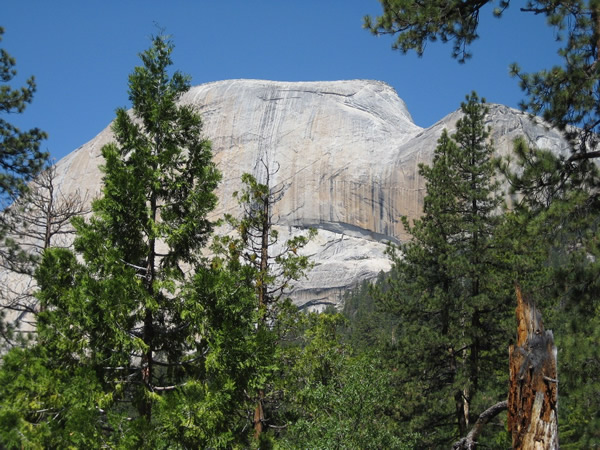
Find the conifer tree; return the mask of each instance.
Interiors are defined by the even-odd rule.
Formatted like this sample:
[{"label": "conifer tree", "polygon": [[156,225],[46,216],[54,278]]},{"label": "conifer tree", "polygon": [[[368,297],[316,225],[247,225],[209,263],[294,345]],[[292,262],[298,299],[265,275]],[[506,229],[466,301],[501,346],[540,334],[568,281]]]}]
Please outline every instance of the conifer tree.
[{"label": "conifer tree", "polygon": [[[20,88],[14,88],[9,85],[17,74],[15,67],[16,61],[3,47],[0,51],[0,209],[4,209],[25,192],[28,182],[37,175],[47,161],[48,154],[40,150],[40,143],[47,137],[46,133],[36,127],[24,132],[4,118],[10,114],[23,113],[27,105],[32,102],[36,87],[35,81],[33,76],[26,80],[26,85]],[[4,214],[0,218],[0,263],[5,267],[19,265],[23,259],[23,255],[19,248],[6,240],[8,224],[6,224]],[[13,340],[12,325],[0,322],[0,333],[3,339],[9,341]],[[11,303],[12,299],[6,297],[4,293],[0,291],[0,307],[6,306]],[[0,313],[0,321],[4,322],[5,312],[3,309]],[[5,30],[0,26],[0,42]]]},{"label": "conifer tree", "polygon": [[[143,65],[136,68],[129,78],[129,95],[133,109],[133,117],[124,109],[118,109],[113,129],[117,143],[104,146],[102,152],[106,162],[104,168],[104,196],[93,204],[94,216],[90,222],[76,221],[78,235],[74,248],[82,254],[95,278],[101,283],[108,282],[114,269],[126,276],[121,292],[129,292],[112,311],[122,313],[119,336],[124,340],[113,344],[111,352],[120,347],[140,359],[139,365],[127,363],[142,386],[135,401],[140,415],[150,421],[152,414],[151,392],[157,392],[160,384],[156,361],[163,358],[162,364],[179,363],[186,353],[197,349],[187,347],[184,337],[190,334],[188,319],[182,317],[181,302],[177,301],[178,283],[186,280],[183,264],[194,266],[200,262],[199,251],[205,244],[212,227],[206,216],[216,205],[215,189],[220,176],[211,160],[210,143],[200,136],[201,119],[191,106],[179,106],[176,102],[189,88],[189,78],[176,71],[171,77],[168,72],[173,46],[163,35],[153,38],[153,46],[140,55]],[[119,296],[115,295],[102,309],[108,306]]]},{"label": "conifer tree", "polygon": [[[34,177],[43,167],[47,159],[48,154],[40,150],[41,141],[47,137],[46,133],[37,128],[33,128],[27,131],[22,131],[4,119],[0,117],[0,200],[5,202],[13,200],[23,193],[26,187],[26,183]],[[36,87],[34,76],[26,79],[26,86],[16,89],[12,88],[9,84],[17,73],[15,67],[16,61],[6,50],[0,49],[0,106],[0,114],[5,115],[23,112],[28,104],[32,102]],[[0,42],[5,30],[0,26]]]},{"label": "conifer tree", "polygon": [[447,445],[460,436],[464,436],[478,415],[491,404],[503,399],[507,377],[498,373],[504,365],[509,332],[508,320],[511,316],[510,296],[499,273],[498,249],[494,242],[500,219],[498,213],[503,201],[495,175],[495,166],[492,158],[493,148],[488,139],[489,133],[484,122],[487,107],[473,92],[461,106],[464,115],[456,124],[456,133],[451,136],[444,130],[435,150],[432,166],[421,165],[420,174],[426,179],[427,185],[423,216],[411,225],[405,219],[404,224],[413,239],[392,253],[394,265],[389,289],[382,300],[399,318],[397,357],[406,385],[403,389],[411,394],[405,399],[406,420],[428,440],[423,445]]},{"label": "conifer tree", "polygon": [[[571,155],[554,155],[548,151],[528,147],[523,140],[516,144],[518,175],[508,176],[523,201],[508,217],[507,236],[513,247],[512,262],[527,268],[529,279],[522,277],[521,282],[529,284],[538,302],[542,302],[547,325],[554,330],[559,353],[561,445],[582,448],[598,447],[600,440],[598,433],[600,403],[594,393],[600,384],[597,345],[591,343],[596,341],[600,310],[598,306],[598,232],[597,217],[600,205],[598,198],[599,182],[597,164],[600,129],[600,72],[598,66],[600,51],[600,2],[595,0],[555,1],[528,0],[520,11],[540,15],[556,30],[556,35],[564,45],[558,51],[564,63],[532,74],[523,73],[516,63],[511,68],[512,75],[518,78],[527,97],[522,104],[523,109],[542,117],[553,126],[561,129],[571,145]],[[453,41],[453,56],[463,62],[470,57],[469,46],[478,36],[480,14],[497,2],[472,0],[410,2],[405,0],[381,0],[383,14],[375,19],[366,18],[365,25],[375,34],[392,34],[398,36],[393,47],[405,52],[413,50],[422,55],[428,40]],[[512,2],[499,1],[493,12],[499,17]]]},{"label": "conifer tree", "polygon": [[225,236],[216,239],[214,248],[217,254],[226,254],[229,260],[239,260],[252,274],[251,284],[255,290],[255,308],[257,313],[254,333],[256,369],[256,385],[255,406],[252,419],[255,439],[259,440],[269,421],[265,409],[267,391],[273,380],[278,340],[281,328],[279,321],[280,313],[289,314],[294,308],[286,296],[291,288],[291,283],[301,278],[312,265],[308,256],[302,254],[302,250],[317,232],[312,229],[303,234],[299,234],[284,241],[280,239],[273,213],[275,205],[281,198],[284,192],[281,186],[272,186],[272,177],[276,171],[272,172],[268,164],[262,159],[260,163],[265,174],[265,183],[260,183],[253,175],[246,173],[242,175],[243,190],[234,193],[243,211],[241,218],[237,219],[230,215],[226,216],[227,222],[238,232],[232,236]]},{"label": "conifer tree", "polygon": [[[192,106],[176,103],[189,88],[189,78],[178,72],[170,73],[172,44],[164,35],[153,38],[152,47],[141,54],[142,64],[128,77],[132,112],[119,108],[113,127],[116,142],[101,149],[105,159],[103,196],[93,202],[91,219],[73,221],[77,234],[74,245],[77,255],[66,249],[47,249],[37,272],[42,310],[38,318],[38,344],[30,349],[10,352],[1,371],[3,407],[0,411],[0,435],[3,445],[27,446],[27,438],[44,447],[71,445],[82,448],[109,446],[159,448],[173,447],[227,447],[244,436],[242,407],[253,366],[251,361],[253,325],[256,321],[254,289],[242,267],[207,268],[201,254],[214,224],[206,217],[216,204],[215,188],[221,176],[212,161],[210,143],[201,137],[201,119]],[[32,373],[26,386],[14,372],[20,365]]]}]

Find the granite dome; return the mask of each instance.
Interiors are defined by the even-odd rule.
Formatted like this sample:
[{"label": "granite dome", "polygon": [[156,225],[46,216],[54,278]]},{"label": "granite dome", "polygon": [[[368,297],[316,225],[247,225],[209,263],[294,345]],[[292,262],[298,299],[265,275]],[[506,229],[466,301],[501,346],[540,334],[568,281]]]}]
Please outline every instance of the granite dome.
[{"label": "granite dome", "polygon": [[[460,113],[453,112],[429,128],[424,129],[414,124],[406,105],[389,85],[379,81],[361,80],[317,82],[281,82],[258,80],[226,80],[193,87],[181,98],[181,102],[195,105],[204,120],[204,135],[212,141],[215,161],[224,175],[218,191],[220,200],[214,218],[239,210],[231,194],[239,189],[241,173],[251,172],[260,180],[265,178],[264,160],[270,167],[279,169],[271,176],[272,187],[283,187],[284,195],[274,208],[281,234],[289,234],[312,226],[319,230],[319,236],[308,248],[318,266],[297,286],[292,298],[300,305],[318,306],[338,302],[341,293],[362,280],[372,278],[391,267],[384,251],[388,241],[399,241],[405,238],[400,219],[403,215],[415,219],[421,212],[425,186],[418,174],[418,164],[430,162],[438,139],[444,127],[452,131]],[[514,138],[523,134],[534,144],[557,151],[565,151],[567,147],[560,134],[532,120],[525,114],[501,105],[491,105],[488,120],[498,152],[509,153]],[[87,190],[93,195],[99,193],[101,186],[101,147],[113,139],[109,125],[94,138],[57,163],[58,181],[64,191]]]}]

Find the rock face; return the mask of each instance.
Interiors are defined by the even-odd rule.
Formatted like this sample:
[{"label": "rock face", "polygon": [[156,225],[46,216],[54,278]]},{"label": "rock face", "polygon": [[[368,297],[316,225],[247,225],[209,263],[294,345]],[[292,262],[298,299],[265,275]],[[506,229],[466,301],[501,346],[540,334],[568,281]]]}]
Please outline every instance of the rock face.
[{"label": "rock face", "polygon": [[[213,216],[239,211],[232,192],[239,190],[241,173],[250,172],[260,181],[265,179],[264,161],[271,169],[271,187],[283,188],[284,194],[274,209],[282,235],[312,226],[319,230],[318,238],[307,248],[317,265],[307,279],[299,282],[292,295],[297,304],[318,308],[328,304],[339,304],[340,294],[356,283],[389,269],[390,263],[384,253],[387,241],[397,242],[406,238],[400,220],[402,216],[419,217],[426,186],[418,174],[418,164],[431,162],[436,143],[444,127],[452,132],[461,113],[451,113],[430,128],[423,129],[414,124],[405,104],[391,87],[381,82],[365,80],[326,82],[278,82],[254,80],[229,80],[193,87],[180,101],[196,106],[204,121],[204,133],[213,143],[214,158],[223,174],[223,181],[219,189],[220,203]],[[489,123],[498,153],[509,153],[514,138],[523,135],[533,144],[558,151],[566,151],[567,147],[559,133],[533,122],[524,114],[501,105],[490,105]],[[109,126],[95,138],[58,162],[57,173],[63,192],[88,189],[92,196],[101,190],[101,176],[98,166],[103,162],[99,149],[113,138]]]}]

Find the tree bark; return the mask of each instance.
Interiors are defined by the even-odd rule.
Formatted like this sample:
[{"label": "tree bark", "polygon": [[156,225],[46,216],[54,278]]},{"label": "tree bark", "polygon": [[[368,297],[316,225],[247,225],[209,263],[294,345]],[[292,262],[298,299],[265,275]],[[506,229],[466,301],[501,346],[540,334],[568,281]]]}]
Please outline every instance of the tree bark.
[{"label": "tree bark", "polygon": [[558,389],[556,348],[554,344],[552,332],[544,330],[541,314],[532,302],[523,296],[519,284],[515,286],[517,301],[516,315],[518,327],[517,332],[517,344],[509,347],[510,387],[508,401],[508,427],[512,434],[513,449],[530,450],[543,450],[558,449]]},{"label": "tree bark", "polygon": [[254,429],[254,438],[259,441],[260,436],[263,431],[264,415],[263,406],[264,392],[261,388],[258,392],[258,398],[254,413],[253,425]]}]

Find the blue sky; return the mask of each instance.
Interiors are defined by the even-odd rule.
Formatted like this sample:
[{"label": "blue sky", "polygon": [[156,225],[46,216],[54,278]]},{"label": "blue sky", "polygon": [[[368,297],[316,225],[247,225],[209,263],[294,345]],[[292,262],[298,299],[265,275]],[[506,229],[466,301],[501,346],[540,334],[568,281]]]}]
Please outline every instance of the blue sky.
[{"label": "blue sky", "polygon": [[218,80],[244,78],[297,81],[356,79],[375,79],[389,83],[406,103],[417,126],[428,127],[457,108],[468,92],[475,90],[489,101],[515,107],[523,97],[516,80],[508,76],[508,65],[518,61],[525,70],[533,71],[559,63],[553,30],[546,26],[544,17],[521,13],[514,1],[502,20],[492,18],[491,7],[482,11],[480,37],[472,48],[474,57],[462,66],[450,57],[451,44],[429,43],[423,58],[391,50],[392,38],[373,36],[361,27],[363,15],[378,15],[380,8],[378,0],[172,0],[168,2],[155,0],[3,0],[0,24],[6,30],[1,46],[16,58],[19,76],[14,86],[19,86],[27,76],[34,74],[39,88],[34,100],[23,115],[6,118],[24,128],[39,127],[48,132],[50,138],[42,145],[58,160],[93,137],[112,121],[116,107],[128,106],[127,76],[139,62],[138,54],[149,46],[149,37],[157,32],[156,23],[173,36],[175,68],[191,75],[193,85]]}]

